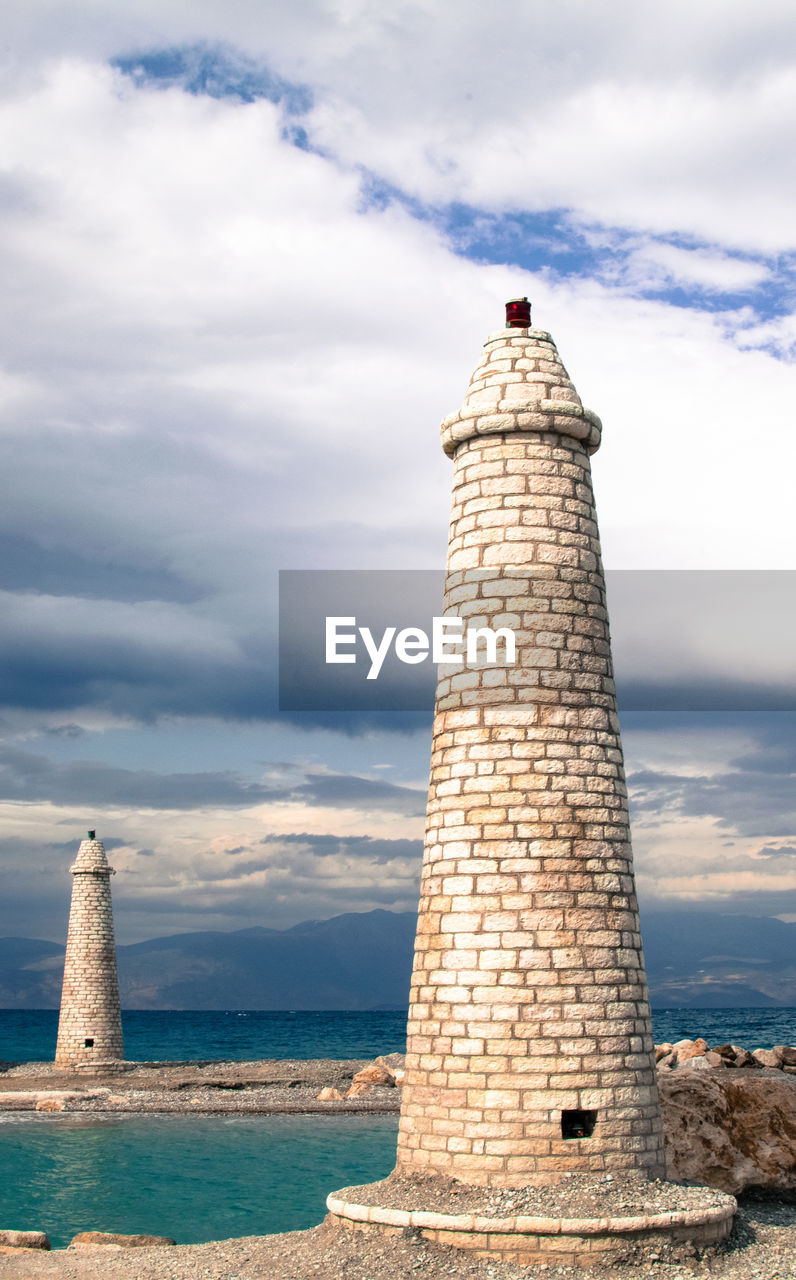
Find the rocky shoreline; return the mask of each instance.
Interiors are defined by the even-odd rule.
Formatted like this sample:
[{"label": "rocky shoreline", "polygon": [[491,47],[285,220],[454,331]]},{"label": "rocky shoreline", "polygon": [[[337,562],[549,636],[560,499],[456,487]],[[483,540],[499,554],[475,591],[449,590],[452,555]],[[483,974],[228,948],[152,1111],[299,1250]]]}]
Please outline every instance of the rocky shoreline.
[{"label": "rocky shoreline", "polygon": [[[689,1275],[718,1277],[722,1280],[789,1280],[796,1272],[796,1047],[750,1050],[730,1045],[711,1047],[703,1039],[655,1046],[667,1144],[667,1174],[673,1180],[701,1182],[737,1194],[751,1191],[752,1198],[742,1207],[728,1249],[701,1260],[687,1253],[611,1270],[618,1280],[652,1273],[661,1280]],[[95,1072],[57,1070],[51,1063],[0,1064],[0,1111],[11,1112],[126,1114],[351,1114],[398,1112],[404,1061],[398,1054],[372,1060],[352,1059],[175,1062],[114,1064]],[[424,1240],[410,1232],[377,1240],[352,1239],[328,1221],[310,1231],[184,1246],[148,1239],[85,1237],[66,1249],[48,1252],[46,1239],[12,1242],[13,1232],[0,1232],[0,1276],[15,1280],[176,1280],[308,1280],[402,1280],[423,1271],[427,1280],[520,1280],[531,1272],[510,1264],[484,1261]],[[547,1267],[546,1280],[575,1276],[567,1268]]]},{"label": "rocky shoreline", "polygon": [[[49,1062],[12,1064],[0,1062],[0,1111],[214,1114],[381,1113],[398,1112],[404,1071],[404,1055],[391,1054],[371,1060],[357,1059],[155,1062],[108,1063],[91,1069],[64,1070]],[[711,1048],[703,1038],[655,1045],[658,1078],[664,1089],[666,1079],[702,1071],[723,1080],[728,1072],[746,1079],[759,1072],[761,1080],[791,1077],[796,1085],[796,1046],[749,1050],[729,1043]]]},{"label": "rocky shoreline", "polygon": [[711,1048],[702,1037],[694,1040],[684,1039],[674,1043],[664,1043],[655,1046],[656,1065],[658,1070],[672,1070],[686,1066],[692,1069],[706,1070],[711,1068],[780,1070],[790,1074],[796,1074],[796,1046],[779,1045],[769,1049],[758,1048],[750,1051],[740,1046],[727,1043]]}]

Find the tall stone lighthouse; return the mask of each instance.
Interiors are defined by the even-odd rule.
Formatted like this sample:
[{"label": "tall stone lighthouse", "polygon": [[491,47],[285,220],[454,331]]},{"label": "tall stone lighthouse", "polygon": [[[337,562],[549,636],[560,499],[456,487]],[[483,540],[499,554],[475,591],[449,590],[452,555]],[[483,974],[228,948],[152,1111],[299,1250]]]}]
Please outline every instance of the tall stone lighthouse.
[{"label": "tall stone lighthouse", "polygon": [[[442,422],[442,443],[454,466],[444,613],[474,627],[514,632],[516,661],[482,650],[439,670],[424,854],[396,1169],[378,1193],[364,1186],[334,1193],[326,1203],[342,1225],[361,1230],[417,1229],[433,1240],[517,1261],[586,1264],[625,1245],[679,1239],[709,1243],[728,1235],[736,1202],[720,1193],[676,1189],[669,1195],[682,1209],[654,1212],[647,1180],[665,1177],[663,1134],[636,897],[604,582],[589,462],[601,439],[601,421],[583,407],[549,333],[531,327],[528,299],[507,303],[507,326],[488,336],[461,408]],[[639,1187],[613,1216],[600,1208],[588,1219],[580,1206],[551,1217],[540,1189],[568,1175],[587,1181],[598,1205],[612,1181]],[[499,1205],[530,1205],[505,1214]]]},{"label": "tall stone lighthouse", "polygon": [[106,1068],[124,1058],[110,883],[114,871],[108,864],[103,843],[95,838],[95,831],[88,831],[88,838],[81,843],[75,861],[70,870],[74,878],[67,941],[55,1065],[61,1067]]},{"label": "tall stone lighthouse", "polygon": [[407,1069],[398,1150],[399,1168],[444,1172],[474,1183],[509,1186],[556,1180],[565,1172],[634,1168],[663,1175],[663,1138],[634,880],[625,785],[590,459],[600,444],[601,421],[583,407],[549,333],[532,328],[526,299],[509,305],[509,327],[489,335],[460,410],[442,422],[442,445],[455,464],[444,611],[490,627],[511,627],[516,635],[516,666],[469,666],[438,681],[422,884],[410,1006]]}]

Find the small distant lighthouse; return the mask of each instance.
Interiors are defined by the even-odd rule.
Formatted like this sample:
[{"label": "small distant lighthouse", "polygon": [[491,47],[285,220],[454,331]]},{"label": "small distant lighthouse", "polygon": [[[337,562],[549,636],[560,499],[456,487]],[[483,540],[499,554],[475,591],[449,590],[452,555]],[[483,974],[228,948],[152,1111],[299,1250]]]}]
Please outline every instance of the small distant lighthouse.
[{"label": "small distant lighthouse", "polygon": [[115,873],[107,861],[104,845],[92,829],[81,843],[76,859],[70,870],[74,878],[66,951],[55,1065],[61,1067],[106,1067],[124,1059],[110,883],[110,876]]}]

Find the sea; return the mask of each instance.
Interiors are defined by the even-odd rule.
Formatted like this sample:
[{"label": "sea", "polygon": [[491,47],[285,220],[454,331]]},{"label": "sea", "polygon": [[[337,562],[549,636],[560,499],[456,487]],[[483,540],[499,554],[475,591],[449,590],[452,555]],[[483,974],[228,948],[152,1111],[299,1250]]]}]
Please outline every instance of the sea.
[{"label": "sea", "polygon": [[[168,1235],[183,1243],[309,1228],[323,1220],[326,1195],[332,1190],[385,1177],[394,1165],[398,1116],[175,1116],[0,1112],[0,1227],[47,1231],[54,1247],[64,1247],[78,1231],[97,1230]],[[266,1058],[365,1058],[404,1050],[406,1012],[126,1011],[123,1020],[126,1059],[137,1061],[242,1061]],[[712,1045],[728,1042],[753,1048],[796,1043],[796,1009],[789,1008],[653,1009],[653,1030],[657,1043],[702,1035]],[[51,1061],[55,1052],[57,1010],[0,1010],[0,1059],[7,1063]]]}]

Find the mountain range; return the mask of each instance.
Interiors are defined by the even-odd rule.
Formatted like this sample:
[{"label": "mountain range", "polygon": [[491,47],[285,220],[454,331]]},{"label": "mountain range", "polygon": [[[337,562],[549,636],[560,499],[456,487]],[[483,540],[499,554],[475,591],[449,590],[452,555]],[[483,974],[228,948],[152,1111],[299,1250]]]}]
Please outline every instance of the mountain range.
[{"label": "mountain range", "polygon": [[[377,910],[305,922],[284,930],[255,927],[237,931],[182,933],[117,947],[120,990],[124,1009],[376,1010],[406,1008],[417,916]],[[657,910],[643,916],[644,949],[652,1003],[657,1007],[729,1007],[796,1006],[796,925],[768,917],[726,916],[699,910]],[[51,1008],[59,1005],[64,947],[56,943],[22,937],[0,938],[0,1008]]]}]

